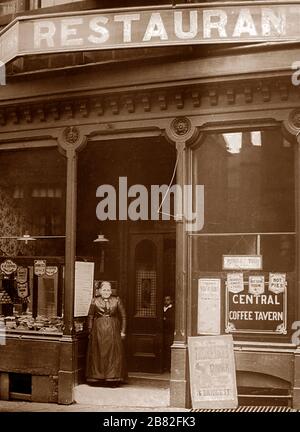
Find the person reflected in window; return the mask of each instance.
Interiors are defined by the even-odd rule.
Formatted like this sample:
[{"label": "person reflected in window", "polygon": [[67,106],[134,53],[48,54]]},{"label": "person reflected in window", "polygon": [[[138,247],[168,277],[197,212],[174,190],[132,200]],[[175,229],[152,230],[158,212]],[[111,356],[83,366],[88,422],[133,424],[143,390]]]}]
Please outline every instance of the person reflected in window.
[{"label": "person reflected in window", "polygon": [[171,368],[171,346],[173,343],[174,338],[175,316],[175,309],[173,301],[171,295],[167,295],[164,297],[163,318],[163,362],[164,368],[163,366],[164,371],[170,372]]},{"label": "person reflected in window", "polygon": [[89,310],[88,317],[89,339],[87,355],[86,378],[89,385],[104,385],[116,387],[126,380],[126,372],[124,352],[122,340],[125,338],[126,322],[126,316],[124,307],[119,297],[112,296],[111,284],[107,281],[103,281],[100,286],[98,293],[92,300]]}]

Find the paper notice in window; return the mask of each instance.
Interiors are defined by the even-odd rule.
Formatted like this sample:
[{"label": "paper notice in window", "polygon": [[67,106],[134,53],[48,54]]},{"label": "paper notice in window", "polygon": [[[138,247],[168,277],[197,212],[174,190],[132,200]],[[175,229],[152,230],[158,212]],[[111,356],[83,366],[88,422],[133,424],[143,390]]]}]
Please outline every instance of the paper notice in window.
[{"label": "paper notice in window", "polygon": [[87,316],[92,297],[93,297],[94,266],[94,262],[79,262],[79,261],[75,263],[75,294],[74,317]]},{"label": "paper notice in window", "polygon": [[221,281],[220,279],[206,278],[199,278],[198,281],[198,334],[215,335],[220,334],[220,301]]}]

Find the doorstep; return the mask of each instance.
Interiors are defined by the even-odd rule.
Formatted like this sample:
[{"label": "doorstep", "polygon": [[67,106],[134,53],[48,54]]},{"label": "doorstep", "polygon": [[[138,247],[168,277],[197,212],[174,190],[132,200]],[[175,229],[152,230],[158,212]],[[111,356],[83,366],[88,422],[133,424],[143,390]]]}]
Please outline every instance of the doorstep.
[{"label": "doorstep", "polygon": [[75,387],[74,392],[74,401],[79,404],[106,406],[138,407],[149,408],[154,408],[159,407],[164,408],[169,407],[170,401],[170,395],[169,376],[159,376],[152,374],[129,374],[128,383],[116,388],[102,387],[95,387],[84,384]]}]

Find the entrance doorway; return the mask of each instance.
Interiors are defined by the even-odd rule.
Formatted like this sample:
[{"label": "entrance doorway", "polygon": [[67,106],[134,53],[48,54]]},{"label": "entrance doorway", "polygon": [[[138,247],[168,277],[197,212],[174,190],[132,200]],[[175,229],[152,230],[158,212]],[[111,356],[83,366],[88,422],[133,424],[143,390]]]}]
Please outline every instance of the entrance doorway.
[{"label": "entrance doorway", "polygon": [[[163,300],[165,295],[175,296],[175,247],[174,196],[170,192],[159,212],[159,206],[167,191],[172,178],[174,182],[174,170],[176,163],[176,148],[162,137],[153,137],[88,143],[78,158],[78,187],[77,248],[77,257],[95,263],[94,281],[108,280],[113,282],[114,294],[120,296],[126,309],[127,323],[125,347],[129,372],[139,372],[160,374],[163,370]],[[108,185],[116,193],[110,197],[116,197],[113,217],[100,219],[96,209],[108,197],[99,195],[99,186]],[[134,191],[142,189],[147,198],[148,211],[139,207],[138,203],[140,198]],[[100,233],[109,241],[105,243],[95,243],[94,241]],[[136,218],[132,217],[131,209],[135,209]],[[156,197],[152,196],[152,190],[158,191]],[[127,187],[123,189],[124,182],[125,179]],[[108,208],[101,206],[111,214]]]},{"label": "entrance doorway", "polygon": [[128,302],[128,363],[130,371],[157,373],[162,373],[164,366],[164,354],[163,313],[164,297],[168,295],[174,299],[175,291],[175,265],[176,249],[175,232],[162,233],[156,232],[148,233],[131,233],[129,237],[129,279]]}]

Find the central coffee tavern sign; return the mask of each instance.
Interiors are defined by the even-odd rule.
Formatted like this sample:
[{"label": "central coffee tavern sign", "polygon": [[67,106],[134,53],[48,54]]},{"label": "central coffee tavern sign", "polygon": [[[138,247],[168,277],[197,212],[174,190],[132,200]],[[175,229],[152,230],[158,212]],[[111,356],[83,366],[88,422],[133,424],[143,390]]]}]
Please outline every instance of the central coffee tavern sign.
[{"label": "central coffee tavern sign", "polygon": [[284,2],[277,4],[273,2],[261,2],[255,5],[251,2],[223,4],[202,5],[193,4],[181,7],[162,6],[161,8],[120,9],[101,11],[89,11],[78,13],[68,13],[26,17],[19,17],[0,33],[0,60],[5,63],[20,55],[30,55],[61,52],[83,51],[137,47],[184,45],[194,44],[273,41],[290,40],[300,40],[300,3]]}]

